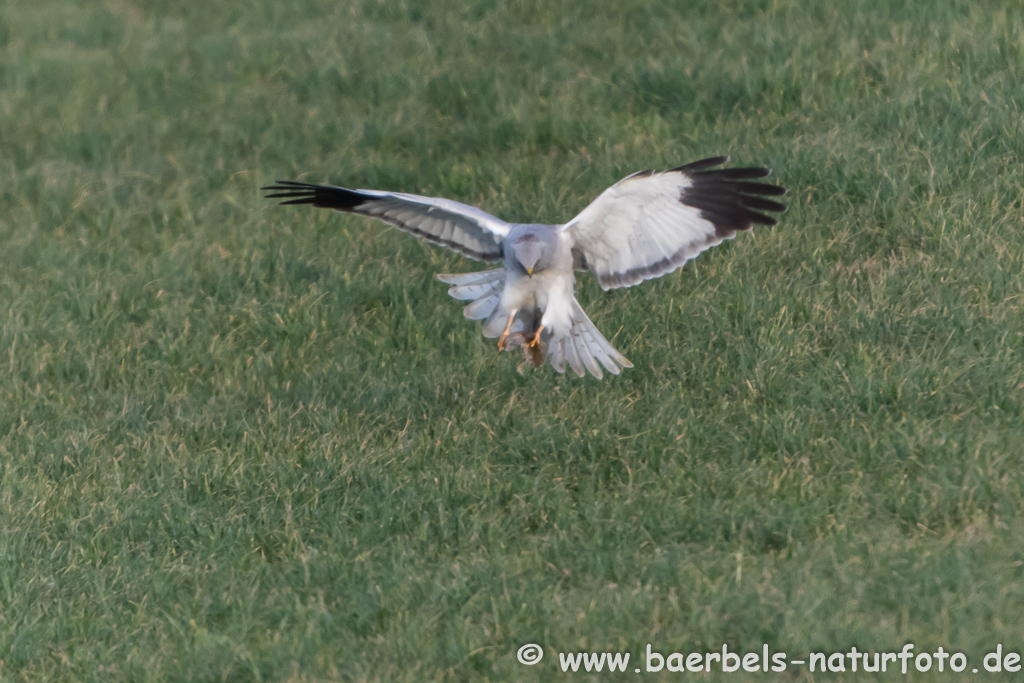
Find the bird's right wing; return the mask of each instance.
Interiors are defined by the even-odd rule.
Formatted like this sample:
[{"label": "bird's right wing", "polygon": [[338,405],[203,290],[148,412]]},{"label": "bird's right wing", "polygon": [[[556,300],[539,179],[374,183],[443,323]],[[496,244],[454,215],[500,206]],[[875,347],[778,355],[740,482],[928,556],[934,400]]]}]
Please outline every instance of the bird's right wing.
[{"label": "bird's right wing", "polygon": [[509,230],[509,224],[477,208],[447,199],[373,190],[354,190],[340,187],[278,180],[276,185],[260,188],[272,192],[265,197],[287,199],[282,204],[305,204],[369,216],[475,260],[494,261],[502,258],[504,239]]}]

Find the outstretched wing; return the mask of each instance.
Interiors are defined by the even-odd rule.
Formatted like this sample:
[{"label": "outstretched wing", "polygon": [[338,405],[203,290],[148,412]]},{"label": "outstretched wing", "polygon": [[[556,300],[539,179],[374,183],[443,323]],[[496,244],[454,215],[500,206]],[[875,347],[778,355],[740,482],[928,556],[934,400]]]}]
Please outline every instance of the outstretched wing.
[{"label": "outstretched wing", "polygon": [[286,199],[281,204],[305,204],[368,216],[420,237],[434,244],[448,248],[470,258],[487,261],[502,259],[504,237],[508,234],[509,224],[477,208],[446,199],[372,190],[353,190],[340,187],[279,180],[276,185],[260,188],[271,193],[265,197]]},{"label": "outstretched wing", "polygon": [[604,290],[630,286],[672,272],[703,251],[735,236],[736,231],[748,230],[755,224],[774,226],[777,220],[760,212],[783,212],[785,205],[764,197],[785,195],[785,188],[750,180],[770,175],[766,168],[733,168],[709,170],[728,161],[728,157],[717,157],[691,163],[667,172],[643,171],[627,177],[609,188],[561,229],[570,231],[574,243],[573,252],[577,265],[592,271]]}]

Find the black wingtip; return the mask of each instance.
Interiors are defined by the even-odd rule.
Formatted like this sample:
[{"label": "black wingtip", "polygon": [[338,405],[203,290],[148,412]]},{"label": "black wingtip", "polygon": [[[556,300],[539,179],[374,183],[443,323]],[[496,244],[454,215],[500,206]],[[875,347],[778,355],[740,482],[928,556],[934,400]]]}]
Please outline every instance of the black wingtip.
[{"label": "black wingtip", "polygon": [[766,167],[747,167],[716,169],[712,167],[721,165],[728,157],[716,157],[688,164],[677,169],[690,177],[692,183],[683,190],[680,200],[685,204],[701,210],[701,217],[714,224],[718,233],[723,236],[759,225],[772,226],[777,224],[776,218],[761,212],[784,213],[788,207],[784,204],[766,197],[779,197],[786,194],[786,188],[754,180],[767,177],[773,172]]},{"label": "black wingtip", "polygon": [[370,197],[359,192],[340,187],[284,180],[277,180],[274,185],[260,187],[261,191],[273,193],[264,195],[265,199],[286,199],[279,205],[291,205],[308,204],[320,208],[327,208],[345,211],[350,210],[367,201]]}]

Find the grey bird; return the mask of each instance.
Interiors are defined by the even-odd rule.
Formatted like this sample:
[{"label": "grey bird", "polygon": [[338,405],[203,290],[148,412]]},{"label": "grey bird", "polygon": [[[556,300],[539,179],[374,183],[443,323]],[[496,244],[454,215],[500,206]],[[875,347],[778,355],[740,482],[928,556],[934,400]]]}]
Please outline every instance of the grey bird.
[{"label": "grey bird", "polygon": [[498,340],[499,349],[521,348],[535,368],[546,360],[561,374],[567,365],[582,378],[588,371],[600,380],[605,370],[614,374],[633,366],[595,327],[574,297],[575,271],[590,271],[604,290],[626,287],[673,272],[703,251],[757,225],[773,226],[777,220],[761,212],[783,212],[786,205],[766,197],[783,196],[785,188],[754,180],[771,174],[767,168],[719,168],[729,157],[712,157],[663,172],[640,171],[609,187],[571,221],[557,225],[508,223],[479,209],[447,199],[375,190],[354,190],[341,187],[286,181],[262,188],[284,204],[304,204],[368,216],[478,261],[504,261],[503,267],[480,272],[438,275],[454,298],[471,302],[463,312],[468,319],[484,320],[483,335]]}]

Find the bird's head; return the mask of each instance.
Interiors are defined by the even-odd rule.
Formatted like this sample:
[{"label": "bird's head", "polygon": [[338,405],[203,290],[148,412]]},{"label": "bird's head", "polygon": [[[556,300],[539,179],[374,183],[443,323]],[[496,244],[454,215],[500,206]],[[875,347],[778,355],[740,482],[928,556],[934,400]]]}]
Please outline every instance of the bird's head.
[{"label": "bird's head", "polygon": [[512,243],[512,254],[520,266],[531,276],[546,269],[550,265],[552,250],[551,240],[550,236],[530,231],[517,236]]}]

